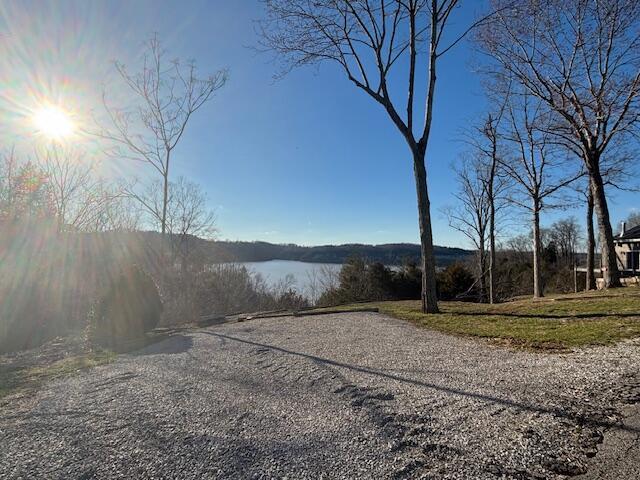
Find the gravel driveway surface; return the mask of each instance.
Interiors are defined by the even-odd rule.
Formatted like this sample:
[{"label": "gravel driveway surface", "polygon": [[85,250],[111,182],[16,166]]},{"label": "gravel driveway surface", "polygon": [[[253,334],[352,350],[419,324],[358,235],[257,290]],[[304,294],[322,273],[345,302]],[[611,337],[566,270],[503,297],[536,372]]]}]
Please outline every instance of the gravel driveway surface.
[{"label": "gravel driveway surface", "polygon": [[31,398],[15,398],[0,409],[0,477],[6,478],[44,479],[171,478],[321,478],[546,479],[586,473],[605,433],[637,438],[640,424],[621,423],[620,408],[640,400],[639,376],[640,342],[627,342],[611,348],[592,348],[565,355],[516,352],[472,340],[443,335],[377,314],[352,314],[254,320],[179,334],[111,363],[47,385]]}]

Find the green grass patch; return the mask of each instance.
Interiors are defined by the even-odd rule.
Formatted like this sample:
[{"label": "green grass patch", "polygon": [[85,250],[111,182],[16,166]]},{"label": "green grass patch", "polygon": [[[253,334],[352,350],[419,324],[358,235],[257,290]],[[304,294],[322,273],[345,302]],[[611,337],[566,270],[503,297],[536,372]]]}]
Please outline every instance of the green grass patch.
[{"label": "green grass patch", "polygon": [[8,395],[22,391],[36,389],[41,385],[49,381],[76,373],[86,369],[112,362],[116,356],[113,352],[96,352],[88,354],[67,357],[47,365],[31,366],[0,365],[0,399]]},{"label": "green grass patch", "polygon": [[376,302],[340,307],[345,310],[365,306],[378,307],[381,313],[449,334],[487,338],[506,345],[538,350],[565,350],[590,345],[607,345],[626,339],[640,336],[640,288],[629,287],[610,291],[565,295],[556,295],[538,300],[520,299],[495,305],[461,302],[439,302],[441,314],[422,314],[419,301],[400,301]]}]

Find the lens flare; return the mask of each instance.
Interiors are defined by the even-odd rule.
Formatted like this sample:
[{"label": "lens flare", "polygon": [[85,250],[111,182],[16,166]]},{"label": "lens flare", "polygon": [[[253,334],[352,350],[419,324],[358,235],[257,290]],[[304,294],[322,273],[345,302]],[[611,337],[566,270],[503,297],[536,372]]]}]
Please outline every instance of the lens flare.
[{"label": "lens flare", "polygon": [[34,124],[39,132],[50,139],[59,141],[72,134],[74,130],[74,126],[68,113],[61,108],[53,105],[49,105],[40,109],[34,114],[33,119]]}]

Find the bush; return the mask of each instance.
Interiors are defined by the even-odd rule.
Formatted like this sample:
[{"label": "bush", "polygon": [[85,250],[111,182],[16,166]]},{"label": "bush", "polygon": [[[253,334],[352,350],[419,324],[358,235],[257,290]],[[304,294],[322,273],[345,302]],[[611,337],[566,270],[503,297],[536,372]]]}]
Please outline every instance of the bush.
[{"label": "bush", "polygon": [[228,314],[240,312],[251,312],[276,309],[290,309],[295,310],[309,306],[308,300],[295,291],[292,285],[293,279],[287,278],[275,285],[269,287],[260,275],[250,273],[245,266],[230,264],[218,264],[210,267],[206,270],[196,275],[193,287],[196,308],[200,315],[221,314]]},{"label": "bush", "polygon": [[358,257],[352,257],[342,266],[339,276],[339,284],[323,292],[316,303],[321,306],[326,306],[365,301],[380,301],[400,299],[420,299],[422,273],[419,268],[413,262],[406,262],[400,269],[395,270],[378,262],[370,263]]},{"label": "bush", "polygon": [[474,278],[472,273],[461,263],[453,263],[437,274],[437,278],[438,298],[442,300],[452,300],[468,291],[474,283]]},{"label": "bush", "polygon": [[90,319],[90,340],[95,344],[109,348],[120,347],[128,341],[143,338],[144,334],[157,326],[163,310],[162,302],[156,285],[152,278],[142,270],[134,265],[127,268],[116,278],[112,281],[106,293],[95,306]]}]

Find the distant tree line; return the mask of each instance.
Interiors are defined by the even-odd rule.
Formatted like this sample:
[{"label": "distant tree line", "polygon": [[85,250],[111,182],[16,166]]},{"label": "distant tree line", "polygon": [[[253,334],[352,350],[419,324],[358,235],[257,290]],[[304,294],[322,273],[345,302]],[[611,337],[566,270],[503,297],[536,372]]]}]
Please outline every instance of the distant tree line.
[{"label": "distant tree line", "polygon": [[[252,262],[274,260],[289,260],[313,263],[343,263],[351,257],[357,256],[387,265],[400,265],[406,261],[419,262],[420,254],[420,246],[415,244],[395,244],[373,245],[353,244],[316,246],[310,247],[291,244],[275,244],[259,241],[251,242],[213,241],[212,245],[213,257],[218,261]],[[437,266],[444,266],[464,258],[471,253],[466,249],[435,246],[434,249]]]}]

